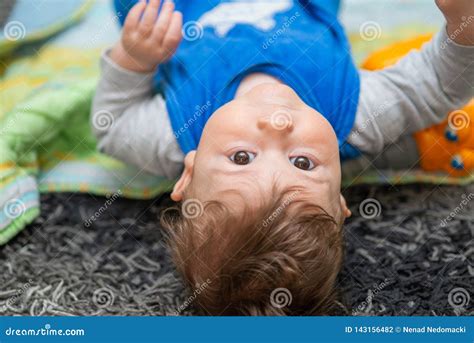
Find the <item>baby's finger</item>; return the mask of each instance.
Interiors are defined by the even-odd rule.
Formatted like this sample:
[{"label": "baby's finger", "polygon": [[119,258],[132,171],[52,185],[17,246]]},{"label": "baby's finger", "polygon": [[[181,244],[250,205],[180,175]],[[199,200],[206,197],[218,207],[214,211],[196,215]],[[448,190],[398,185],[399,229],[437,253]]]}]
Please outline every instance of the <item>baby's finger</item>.
[{"label": "baby's finger", "polygon": [[181,41],[182,37],[182,32],[181,34],[183,18],[181,12],[175,11],[172,16],[171,22],[170,22],[168,30],[163,40],[162,44],[163,50],[164,48],[167,53],[168,58],[175,52]]},{"label": "baby's finger", "polygon": [[146,1],[142,0],[135,4],[129,12],[124,23],[124,31],[133,30],[137,27],[140,21],[140,18],[146,6]]},{"label": "baby's finger", "polygon": [[155,24],[156,19],[158,15],[158,11],[160,3],[160,0],[149,0],[149,2],[147,6],[143,15],[143,17],[140,23],[140,32],[145,35],[149,35],[152,31]]},{"label": "baby's finger", "polygon": [[164,4],[157,21],[153,30],[153,36],[157,43],[161,43],[162,42],[171,22],[172,17],[174,8],[174,3],[171,1],[166,1]]}]

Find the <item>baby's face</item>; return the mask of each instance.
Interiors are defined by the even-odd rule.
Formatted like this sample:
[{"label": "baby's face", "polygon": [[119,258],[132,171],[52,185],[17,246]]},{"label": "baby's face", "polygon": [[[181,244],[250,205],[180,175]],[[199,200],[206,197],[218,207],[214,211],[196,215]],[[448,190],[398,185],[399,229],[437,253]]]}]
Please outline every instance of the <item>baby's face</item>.
[{"label": "baby's face", "polygon": [[180,200],[183,191],[189,186],[192,196],[202,201],[216,200],[233,202],[233,208],[238,205],[237,201],[243,199],[249,204],[257,204],[263,196],[270,196],[274,184],[283,189],[294,187],[304,190],[298,193],[298,198],[302,197],[324,208],[328,213],[338,219],[344,213],[345,204],[340,194],[341,173],[338,144],[335,133],[328,121],[319,113],[305,104],[290,87],[276,84],[264,84],[256,87],[222,107],[211,116],[205,127],[196,153],[190,153],[185,162],[185,170],[172,195],[173,199]]}]

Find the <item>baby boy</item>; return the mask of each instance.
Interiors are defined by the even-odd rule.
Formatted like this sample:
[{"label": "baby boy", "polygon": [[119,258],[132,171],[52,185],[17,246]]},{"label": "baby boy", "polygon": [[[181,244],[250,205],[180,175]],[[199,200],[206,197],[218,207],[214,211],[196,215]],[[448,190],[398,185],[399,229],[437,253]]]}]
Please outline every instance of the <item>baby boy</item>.
[{"label": "baby boy", "polygon": [[[168,228],[175,261],[189,286],[200,288],[194,306],[205,315],[312,315],[330,313],[336,278],[343,256],[342,224],[350,214],[341,192],[341,161],[364,154],[377,156],[389,145],[443,120],[447,113],[462,106],[473,96],[474,74],[474,2],[470,0],[436,0],[448,24],[419,51],[411,53],[394,66],[377,72],[358,71],[352,60],[346,35],[337,19],[338,1],[319,0],[199,1],[178,0],[161,4],[158,0],[124,2],[117,0],[116,5],[124,20],[121,40],[103,54],[101,62],[102,74],[93,104],[92,114],[108,112],[113,118],[112,124],[106,128],[92,125],[101,151],[149,172],[177,180],[171,198],[183,205],[179,215],[164,215],[163,224]],[[281,304],[279,291],[292,300]]]}]

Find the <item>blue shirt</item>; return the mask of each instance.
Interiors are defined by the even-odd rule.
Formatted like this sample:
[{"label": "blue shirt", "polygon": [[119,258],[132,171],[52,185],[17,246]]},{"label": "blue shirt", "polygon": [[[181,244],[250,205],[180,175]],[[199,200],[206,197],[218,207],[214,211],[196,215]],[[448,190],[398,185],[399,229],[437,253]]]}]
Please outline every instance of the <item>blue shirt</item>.
[{"label": "blue shirt", "polygon": [[[360,85],[358,73],[351,57],[348,40],[337,18],[337,1],[322,0],[236,1],[207,0],[203,1],[175,0],[176,9],[183,13],[184,23],[183,28],[184,38],[177,51],[170,61],[160,66],[156,76],[156,89],[164,94],[171,123],[179,144],[185,154],[197,148],[203,129],[207,121],[216,110],[233,99],[240,81],[249,73],[260,72],[274,76],[292,88],[304,102],[321,113],[331,124],[336,133],[341,150],[341,157],[345,158],[356,153],[345,141],[354,124]],[[117,9],[122,15],[134,4],[133,0],[124,7],[123,0],[116,0]]]}]

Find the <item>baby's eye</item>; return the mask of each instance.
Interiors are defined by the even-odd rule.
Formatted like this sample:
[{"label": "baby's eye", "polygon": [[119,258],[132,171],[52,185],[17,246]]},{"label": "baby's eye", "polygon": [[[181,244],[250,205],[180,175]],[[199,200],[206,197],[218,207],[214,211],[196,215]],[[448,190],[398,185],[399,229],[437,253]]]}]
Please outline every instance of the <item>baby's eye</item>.
[{"label": "baby's eye", "polygon": [[314,169],[315,166],[313,162],[308,158],[304,156],[298,156],[294,157],[291,157],[290,160],[293,165],[298,168],[304,170],[310,170]]},{"label": "baby's eye", "polygon": [[230,156],[231,161],[238,165],[246,165],[253,161],[256,155],[253,153],[245,151],[237,151],[237,152]]}]

